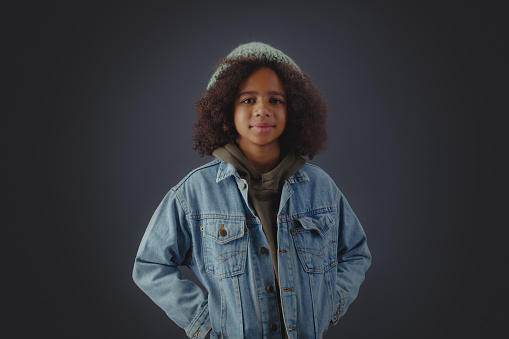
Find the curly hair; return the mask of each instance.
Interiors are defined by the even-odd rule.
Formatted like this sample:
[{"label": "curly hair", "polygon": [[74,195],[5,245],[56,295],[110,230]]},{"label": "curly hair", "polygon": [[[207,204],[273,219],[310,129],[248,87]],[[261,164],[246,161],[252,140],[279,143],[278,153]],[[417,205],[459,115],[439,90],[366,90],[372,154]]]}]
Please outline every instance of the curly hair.
[{"label": "curly hair", "polygon": [[325,125],[327,116],[327,105],[322,95],[313,83],[307,73],[300,72],[288,64],[271,62],[263,58],[253,57],[238,57],[230,59],[223,59],[217,66],[227,65],[218,76],[216,81],[196,103],[198,118],[194,125],[195,132],[193,136],[194,145],[193,149],[198,151],[200,156],[211,155],[214,149],[225,144],[235,142],[238,135],[234,125],[233,103],[236,96],[240,83],[254,72],[263,67],[267,67],[274,71],[281,81],[286,91],[287,103],[287,123],[284,131],[280,138],[280,144],[283,152],[291,151],[298,155],[307,156],[311,159],[324,148],[327,137],[327,133]]}]

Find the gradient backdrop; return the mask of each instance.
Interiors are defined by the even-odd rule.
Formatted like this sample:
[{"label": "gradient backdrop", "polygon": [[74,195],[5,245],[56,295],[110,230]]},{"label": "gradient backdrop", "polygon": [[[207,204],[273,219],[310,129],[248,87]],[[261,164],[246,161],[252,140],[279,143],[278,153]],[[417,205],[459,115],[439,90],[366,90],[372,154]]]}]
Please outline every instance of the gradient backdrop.
[{"label": "gradient backdrop", "polygon": [[2,235],[1,326],[6,338],[185,338],[183,333],[131,280],[133,260],[147,223],[165,193],[192,169],[212,159],[199,157],[192,149],[191,136],[195,118],[194,103],[203,93],[217,61],[240,43],[261,40],[284,51],[311,75],[330,105],[328,149],[312,161],[331,175],[347,198],[364,226],[374,259],[358,298],[338,325],[330,328],[326,338],[507,338],[509,314],[507,235],[507,156],[508,30],[508,1],[331,1],[327,2],[155,1],[35,1],[2,8],[2,77],[5,84],[1,109],[1,185]]}]

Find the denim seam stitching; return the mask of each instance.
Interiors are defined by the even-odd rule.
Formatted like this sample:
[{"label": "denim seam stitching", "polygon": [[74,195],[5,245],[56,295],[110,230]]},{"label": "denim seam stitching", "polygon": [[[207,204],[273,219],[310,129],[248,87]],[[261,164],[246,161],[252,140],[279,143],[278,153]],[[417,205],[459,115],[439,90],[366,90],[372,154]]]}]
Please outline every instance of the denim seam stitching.
[{"label": "denim seam stitching", "polygon": [[240,324],[241,336],[243,333],[243,317],[241,300],[240,293],[240,289],[238,280],[239,276],[237,275],[233,277],[233,282],[236,294],[236,298],[237,309],[239,313],[240,317]]},{"label": "denim seam stitching", "polygon": [[313,318],[315,330],[315,336],[318,337],[316,331],[318,330],[317,315],[316,313],[314,289],[315,289],[314,282],[314,275],[310,274],[309,277],[311,288],[311,298],[313,314]]},{"label": "denim seam stitching", "polygon": [[332,322],[334,311],[334,292],[332,288],[331,275],[330,271],[326,271],[328,272],[325,272],[325,276],[327,288],[328,290],[330,307],[329,308],[329,317],[330,321],[328,322]]},{"label": "denim seam stitching", "polygon": [[207,168],[216,166],[219,162],[218,158],[214,160],[197,168],[190,172],[176,185],[171,189],[179,190],[182,185],[193,175],[197,172],[203,170]]},{"label": "denim seam stitching", "polygon": [[[188,207],[183,196],[179,191],[176,190],[174,191],[178,201],[179,201],[180,206],[184,212],[185,215],[187,216],[188,211],[189,211]],[[187,219],[187,217],[185,218]]]},{"label": "denim seam stitching", "polygon": [[285,216],[278,216],[278,219],[282,222],[286,222],[298,220],[304,217],[309,217],[325,212],[336,212],[338,207],[334,206],[323,206],[325,207],[320,207],[308,212],[301,212]]},{"label": "denim seam stitching", "polygon": [[221,296],[221,308],[220,321],[220,325],[221,337],[225,337],[226,330],[225,325],[226,327],[226,320],[225,322],[226,314],[225,309],[226,301],[225,297],[224,290],[223,282],[221,281],[218,283],[220,284]]},{"label": "denim seam stitching", "polygon": [[209,212],[211,213],[195,214],[186,214],[186,219],[189,220],[195,220],[197,221],[205,219],[217,219],[233,221],[241,221],[247,222],[245,221],[253,222],[255,218],[251,218],[247,217],[244,215],[232,215],[221,213],[217,213]]},{"label": "denim seam stitching", "polygon": [[[208,307],[208,301],[202,308],[198,314],[191,322],[187,327],[185,330],[185,332],[189,335],[187,336],[191,336],[195,333],[190,333],[189,331],[194,327],[196,323]],[[203,321],[201,325],[200,323],[200,327],[203,323]]]}]

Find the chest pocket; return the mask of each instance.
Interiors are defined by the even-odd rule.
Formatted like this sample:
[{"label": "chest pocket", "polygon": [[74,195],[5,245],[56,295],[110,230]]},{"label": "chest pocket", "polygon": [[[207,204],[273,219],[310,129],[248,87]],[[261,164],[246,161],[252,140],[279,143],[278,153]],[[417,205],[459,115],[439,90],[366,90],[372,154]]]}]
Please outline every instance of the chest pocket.
[{"label": "chest pocket", "polygon": [[203,225],[202,233],[203,255],[207,273],[213,274],[220,278],[230,277],[244,272],[247,255],[248,235],[245,221],[217,219],[205,219]]},{"label": "chest pocket", "polygon": [[314,215],[302,217],[295,222],[295,228],[291,229],[292,238],[300,261],[305,271],[309,273],[322,273],[326,271],[337,264],[337,238],[334,219],[328,212]]}]

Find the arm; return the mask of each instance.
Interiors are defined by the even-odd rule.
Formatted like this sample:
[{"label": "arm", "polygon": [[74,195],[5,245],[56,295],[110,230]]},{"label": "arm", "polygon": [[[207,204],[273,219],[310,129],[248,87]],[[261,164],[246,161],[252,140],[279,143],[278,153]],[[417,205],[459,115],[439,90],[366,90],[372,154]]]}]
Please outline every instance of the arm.
[{"label": "arm", "polygon": [[337,268],[336,291],[336,295],[339,299],[339,305],[332,319],[334,325],[346,312],[348,307],[356,298],[358,294],[360,286],[364,280],[365,274],[371,263],[371,255],[368,248],[366,236],[360,223],[344,196],[339,192],[338,211],[339,217],[338,248],[337,259],[338,263]]},{"label": "arm", "polygon": [[203,338],[211,328],[208,310],[207,295],[200,287],[188,280],[181,280],[181,274],[178,267],[184,261],[192,243],[192,239],[188,230],[184,211],[175,191],[170,190],[158,207],[151,219],[141,242],[135,261],[133,273],[133,278],[135,282],[176,324],[184,329],[189,337],[198,338]]}]

